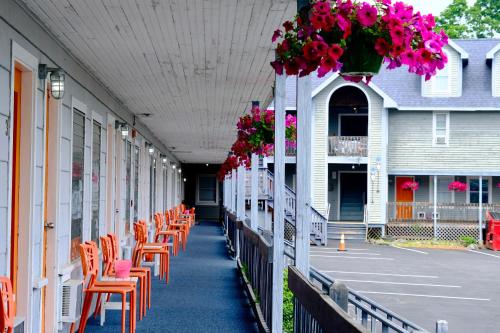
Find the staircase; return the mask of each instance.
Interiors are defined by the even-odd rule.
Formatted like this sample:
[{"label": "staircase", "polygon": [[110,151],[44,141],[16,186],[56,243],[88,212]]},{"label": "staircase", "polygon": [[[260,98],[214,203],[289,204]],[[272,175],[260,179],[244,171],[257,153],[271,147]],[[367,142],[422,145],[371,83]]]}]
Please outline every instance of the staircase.
[{"label": "staircase", "polygon": [[[327,218],[325,217],[315,209],[311,207],[312,212],[311,229],[311,233],[310,235],[312,243],[318,245],[327,245]],[[267,168],[259,169],[259,200],[267,200],[269,206],[273,209],[274,187],[273,185],[274,181],[274,175]],[[295,227],[295,215],[296,197],[295,193],[292,189],[285,185],[285,189],[283,193],[285,197],[285,221]],[[247,174],[246,183],[246,198],[250,200],[250,193],[251,175]]]},{"label": "staircase", "polygon": [[328,239],[333,240],[340,240],[342,232],[346,240],[365,240],[366,234],[366,225],[362,222],[342,221],[337,222],[328,222],[327,233]]}]

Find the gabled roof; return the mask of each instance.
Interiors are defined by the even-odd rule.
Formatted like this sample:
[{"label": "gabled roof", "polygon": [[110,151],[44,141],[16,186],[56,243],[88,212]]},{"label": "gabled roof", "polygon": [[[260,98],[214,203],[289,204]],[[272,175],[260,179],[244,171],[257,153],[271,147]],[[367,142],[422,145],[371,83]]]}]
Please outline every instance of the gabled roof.
[{"label": "gabled roof", "polygon": [[[455,110],[500,110],[500,97],[493,97],[491,92],[492,82],[492,76],[491,67],[486,64],[485,59],[491,52],[496,53],[500,47],[500,39],[479,39],[475,40],[453,40],[449,46],[458,52],[463,60],[467,60],[468,64],[463,69],[462,97],[422,97],[421,89],[422,77],[408,72],[404,67],[389,71],[384,66],[374,78],[369,86],[386,100],[391,102],[385,107],[392,107],[404,110],[437,110],[442,109]],[[312,75],[312,87],[314,96],[327,87],[329,83],[336,78],[337,74],[331,73],[322,78]],[[287,109],[295,109],[295,98],[296,77],[288,77],[287,82]]]},{"label": "gabled roof", "polygon": [[500,41],[497,45],[486,54],[486,59],[493,59],[495,55],[499,50],[500,52]]}]

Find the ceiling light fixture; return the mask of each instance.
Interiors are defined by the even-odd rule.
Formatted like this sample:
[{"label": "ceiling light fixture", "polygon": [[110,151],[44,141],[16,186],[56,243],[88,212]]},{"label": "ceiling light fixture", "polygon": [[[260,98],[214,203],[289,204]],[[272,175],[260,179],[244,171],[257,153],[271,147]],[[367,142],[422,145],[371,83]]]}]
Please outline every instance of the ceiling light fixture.
[{"label": "ceiling light fixture", "polygon": [[121,122],[117,120],[115,122],[115,129],[116,129],[120,128],[123,139],[124,138],[128,137],[129,133],[129,127],[127,123],[125,122]]}]

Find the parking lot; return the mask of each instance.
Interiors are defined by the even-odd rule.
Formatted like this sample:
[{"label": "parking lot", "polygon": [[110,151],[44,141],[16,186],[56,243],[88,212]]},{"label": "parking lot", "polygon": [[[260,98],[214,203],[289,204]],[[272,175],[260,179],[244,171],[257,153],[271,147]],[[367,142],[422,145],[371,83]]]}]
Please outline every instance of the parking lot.
[{"label": "parking lot", "polygon": [[311,247],[311,265],[337,280],[341,280],[348,286],[434,333],[436,320],[445,319],[449,324],[449,332],[455,333],[486,332],[500,332],[500,253],[486,250],[473,251],[466,250],[407,249],[381,245],[373,245],[360,242],[347,244],[348,252],[337,252],[335,243],[331,241],[328,247]]}]

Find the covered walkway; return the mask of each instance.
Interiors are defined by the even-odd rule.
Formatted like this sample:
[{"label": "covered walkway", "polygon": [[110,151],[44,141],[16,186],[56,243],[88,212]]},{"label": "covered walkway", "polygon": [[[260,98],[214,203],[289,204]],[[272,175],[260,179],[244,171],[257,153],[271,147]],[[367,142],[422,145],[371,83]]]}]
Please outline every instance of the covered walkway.
[{"label": "covered walkway", "polygon": [[[137,332],[257,332],[255,322],[239,283],[235,261],[229,259],[227,253],[225,245],[225,238],[218,223],[202,221],[200,225],[195,226],[190,234],[187,250],[176,257],[172,256],[170,264],[170,280],[167,285],[157,278],[153,278],[152,293],[152,308],[148,310],[146,317],[142,320],[137,322]],[[121,327],[121,311],[108,311],[106,313],[106,322],[104,326],[99,326],[99,320],[91,319],[88,324],[86,332],[119,332]]]}]

